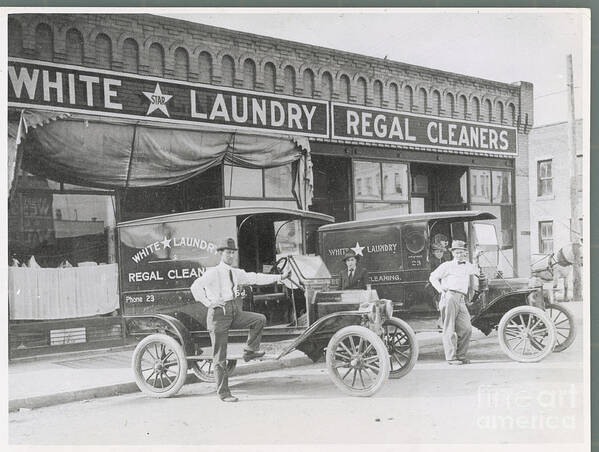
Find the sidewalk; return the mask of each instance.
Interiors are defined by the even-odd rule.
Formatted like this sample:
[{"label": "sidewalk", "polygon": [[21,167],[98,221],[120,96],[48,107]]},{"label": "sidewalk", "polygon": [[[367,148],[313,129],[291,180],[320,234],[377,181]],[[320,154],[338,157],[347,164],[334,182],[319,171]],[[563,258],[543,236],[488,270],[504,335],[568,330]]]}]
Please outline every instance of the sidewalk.
[{"label": "sidewalk", "polygon": [[[131,364],[134,346],[126,346],[117,348],[61,355],[11,362],[8,367],[9,399],[9,412],[21,409],[29,409],[95,398],[138,392]],[[280,360],[265,360],[246,363],[239,359],[234,375],[242,375],[309,364],[313,362],[300,351],[295,351]],[[269,344],[265,343],[262,348],[270,355],[275,355],[286,343]],[[242,353],[243,344],[229,344],[229,355],[238,355]],[[199,381],[190,371],[186,383],[195,383]]]},{"label": "sidewalk", "polygon": [[[8,371],[9,393],[9,411],[36,408],[71,402],[138,392],[131,365],[134,345],[110,349],[75,353],[21,360],[9,363]],[[236,376],[310,364],[313,362],[300,351],[295,351],[280,360],[267,360],[245,363],[240,360],[234,374]],[[429,347],[441,344],[441,335],[436,332],[431,333],[421,333],[417,335],[420,347]],[[579,327],[578,334],[582,334],[581,325],[584,303],[571,302],[563,305],[572,311]],[[276,355],[289,341],[275,343],[263,343],[263,349],[270,355]],[[241,355],[243,344],[229,344],[229,355]],[[190,371],[186,383],[195,383],[199,381]]]}]

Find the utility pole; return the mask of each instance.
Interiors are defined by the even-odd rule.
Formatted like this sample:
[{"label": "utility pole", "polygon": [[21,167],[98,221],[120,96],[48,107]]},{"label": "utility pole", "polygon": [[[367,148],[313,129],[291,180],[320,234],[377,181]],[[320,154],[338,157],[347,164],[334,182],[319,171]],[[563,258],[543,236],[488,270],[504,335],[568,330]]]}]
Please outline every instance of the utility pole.
[{"label": "utility pole", "polygon": [[573,301],[582,301],[582,288],[580,264],[580,245],[578,247],[581,231],[578,231],[579,227],[578,190],[579,183],[577,175],[576,125],[575,118],[575,110],[574,91],[572,61],[572,55],[568,54],[567,60],[568,107],[569,113],[568,119],[569,125],[568,130],[570,162],[570,240],[574,245],[573,281]]}]

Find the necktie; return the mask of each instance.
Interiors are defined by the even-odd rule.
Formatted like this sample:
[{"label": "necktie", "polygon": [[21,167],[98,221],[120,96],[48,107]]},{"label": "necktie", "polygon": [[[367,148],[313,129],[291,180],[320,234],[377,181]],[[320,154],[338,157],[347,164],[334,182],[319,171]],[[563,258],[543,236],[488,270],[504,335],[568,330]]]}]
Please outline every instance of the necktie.
[{"label": "necktie", "polygon": [[235,298],[235,289],[234,291],[235,285],[232,274],[232,270],[230,268],[229,270],[229,278],[231,283],[231,287],[232,297]]},{"label": "necktie", "polygon": [[350,280],[353,279],[353,275],[354,271],[353,269],[349,271],[349,278]]}]

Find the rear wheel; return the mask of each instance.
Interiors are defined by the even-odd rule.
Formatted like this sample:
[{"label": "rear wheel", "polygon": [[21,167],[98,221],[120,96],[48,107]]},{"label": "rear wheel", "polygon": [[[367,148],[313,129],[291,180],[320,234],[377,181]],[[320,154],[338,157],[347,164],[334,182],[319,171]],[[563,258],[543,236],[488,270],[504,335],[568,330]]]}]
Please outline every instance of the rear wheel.
[{"label": "rear wheel", "polygon": [[187,374],[187,364],[186,357],[183,347],[172,337],[165,334],[152,334],[139,342],[133,353],[132,362],[136,383],[142,392],[150,396],[159,398],[168,397],[177,393],[184,384]]},{"label": "rear wheel", "polygon": [[560,352],[568,348],[574,341],[576,334],[576,329],[572,313],[567,309],[561,305],[557,304],[547,304],[545,311],[554,323],[556,330],[556,344],[554,348],[554,352]]},{"label": "rear wheel", "polygon": [[326,361],[328,372],[334,384],[343,392],[352,396],[371,396],[377,392],[389,377],[390,367],[390,359],[384,341],[372,331],[362,326],[352,325],[343,328],[333,335],[327,346]]},{"label": "rear wheel", "polygon": [[397,318],[391,318],[383,323],[383,339],[390,357],[390,373],[389,378],[396,379],[403,377],[410,372],[416,363],[418,358],[419,350],[418,343],[414,332],[407,322]]},{"label": "rear wheel", "polygon": [[[214,368],[213,364],[213,360],[209,359],[202,359],[204,360],[195,361],[191,366],[192,371],[198,379],[204,382],[211,383],[215,382]],[[227,360],[227,371],[229,376],[233,373],[235,369],[237,364],[237,360]]]},{"label": "rear wheel", "polygon": [[543,359],[552,352],[556,342],[556,333],[554,324],[546,313],[538,308],[530,306],[519,306],[510,310],[502,317],[498,328],[500,345],[505,354],[513,360],[521,362],[537,362]]}]

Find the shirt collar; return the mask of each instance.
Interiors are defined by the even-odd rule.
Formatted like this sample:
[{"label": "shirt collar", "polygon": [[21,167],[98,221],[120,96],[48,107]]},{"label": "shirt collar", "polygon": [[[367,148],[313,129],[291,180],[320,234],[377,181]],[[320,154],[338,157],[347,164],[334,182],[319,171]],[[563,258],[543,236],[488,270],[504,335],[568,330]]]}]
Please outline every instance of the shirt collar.
[{"label": "shirt collar", "polygon": [[232,269],[232,267],[224,262],[222,260],[217,266],[222,268],[226,270]]}]

